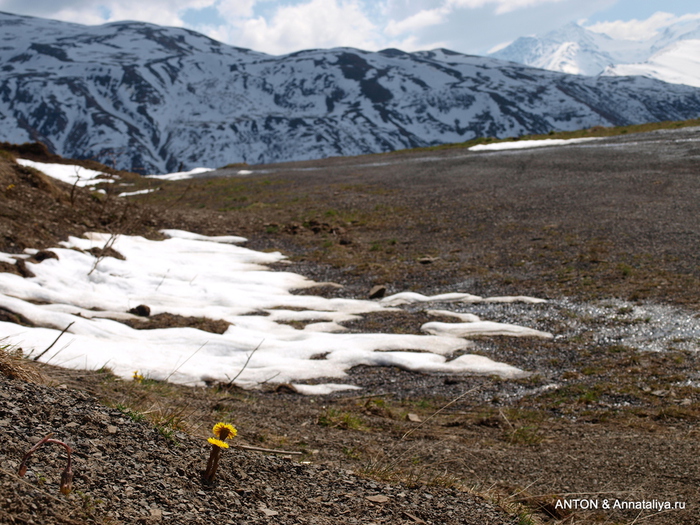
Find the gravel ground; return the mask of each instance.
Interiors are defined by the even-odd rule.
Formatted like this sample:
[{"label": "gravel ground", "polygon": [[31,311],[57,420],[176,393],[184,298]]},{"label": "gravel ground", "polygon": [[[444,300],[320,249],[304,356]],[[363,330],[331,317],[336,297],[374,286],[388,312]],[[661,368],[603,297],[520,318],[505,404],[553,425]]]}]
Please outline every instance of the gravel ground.
[{"label": "gravel ground", "polygon": [[[259,453],[233,449],[224,452],[214,487],[205,486],[200,479],[209,451],[209,445],[182,432],[160,433],[148,423],[134,421],[118,410],[108,408],[83,392],[0,378],[0,435],[3,445],[0,454],[0,523],[176,523],[181,524],[216,523],[238,525],[254,523],[314,524],[359,523],[415,524],[420,523],[447,524],[477,523],[487,525],[515,525],[517,521],[492,504],[463,491],[436,487],[411,488],[373,481],[348,470],[299,463],[290,459],[263,456]],[[58,482],[66,461],[63,449],[46,445],[33,455],[25,479],[18,478],[16,472],[22,457],[32,444],[51,432],[73,448],[74,492],[65,498],[58,493]]]},{"label": "gravel ground", "polygon": [[[280,250],[292,257],[285,269],[346,286],[318,293],[363,298],[375,284],[385,284],[388,293],[411,290],[427,294],[455,291],[485,295],[525,294],[549,299],[544,305],[473,305],[462,309],[488,320],[515,322],[554,333],[551,342],[500,337],[475,340],[477,352],[534,373],[528,378],[511,381],[475,376],[427,376],[390,368],[359,367],[350,371],[348,381],[363,387],[362,393],[305,399],[287,391],[231,392],[189,390],[170,385],[125,385],[92,373],[50,372],[52,387],[0,379],[0,432],[5,445],[0,453],[3,489],[1,522],[112,523],[165,520],[184,524],[223,516],[231,522],[310,523],[421,523],[696,524],[699,506],[697,438],[700,419],[700,230],[699,127],[609,138],[568,147],[475,154],[456,149],[256,167],[244,178],[231,169],[212,174],[220,177],[166,184],[133,179],[133,189],[156,184],[161,190],[125,203],[78,193],[0,160],[0,249],[49,248],[64,236],[94,228],[155,236],[159,227],[190,229],[205,234],[244,234],[253,249]],[[236,450],[228,451],[216,489],[203,489],[198,472],[205,462],[208,427],[223,413],[238,425],[240,442],[303,451],[308,464]],[[52,430],[77,448],[75,491],[68,499],[56,494],[62,458],[57,449],[38,455],[23,483],[13,473],[21,454],[38,438]],[[370,316],[347,327],[355,331],[417,332],[427,317],[422,307],[406,307],[396,314]],[[137,421],[105,405],[125,404],[128,413],[147,414],[155,402],[193,413],[187,430]],[[683,502],[685,510],[556,508],[556,502],[580,500]],[[526,513],[505,514],[464,488],[469,487],[492,501],[526,504]],[[0,318],[12,320],[12,312],[0,312]],[[409,413],[430,424],[411,422]],[[386,503],[366,499],[386,495]]]}]

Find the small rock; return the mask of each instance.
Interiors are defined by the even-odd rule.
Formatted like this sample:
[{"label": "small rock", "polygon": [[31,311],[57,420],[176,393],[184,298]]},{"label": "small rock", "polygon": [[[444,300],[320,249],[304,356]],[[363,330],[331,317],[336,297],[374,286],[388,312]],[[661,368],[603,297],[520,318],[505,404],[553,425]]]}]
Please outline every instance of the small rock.
[{"label": "small rock", "polygon": [[382,495],[376,495],[372,496],[368,496],[364,498],[370,502],[377,503],[385,503],[389,501],[389,497]]},{"label": "small rock", "polygon": [[302,226],[300,223],[295,222],[291,222],[291,223],[286,226],[285,225],[284,231],[291,234],[297,234],[301,232]]},{"label": "small rock", "polygon": [[277,393],[293,394],[297,394],[298,392],[296,388],[291,384],[287,383],[280,383],[275,387],[274,391]]},{"label": "small rock", "polygon": [[386,292],[386,287],[383,285],[376,285],[370,290],[369,295],[369,299],[378,299],[384,297]]},{"label": "small rock", "polygon": [[270,517],[275,516],[279,514],[279,512],[269,509],[265,507],[260,507],[259,509],[263,514],[264,512],[265,516]]},{"label": "small rock", "polygon": [[112,425],[108,425],[107,428],[108,433],[112,434],[116,434],[118,429],[117,428],[116,426]]},{"label": "small rock", "polygon": [[32,259],[38,262],[41,262],[47,259],[54,259],[58,260],[59,259],[56,253],[52,251],[46,250],[41,250],[32,256]]},{"label": "small rock", "polygon": [[418,259],[418,262],[425,265],[430,264],[440,259],[439,257],[423,257]]},{"label": "small rock", "polygon": [[414,523],[421,524],[425,524],[426,522],[416,516],[405,511],[403,511],[403,514],[407,517],[411,519]]},{"label": "small rock", "polygon": [[412,413],[408,413],[406,417],[407,420],[413,422],[420,422],[423,420],[416,414]]},{"label": "small rock", "polygon": [[141,304],[129,310],[129,313],[139,316],[144,317],[149,317],[151,312],[151,310],[149,306]]}]

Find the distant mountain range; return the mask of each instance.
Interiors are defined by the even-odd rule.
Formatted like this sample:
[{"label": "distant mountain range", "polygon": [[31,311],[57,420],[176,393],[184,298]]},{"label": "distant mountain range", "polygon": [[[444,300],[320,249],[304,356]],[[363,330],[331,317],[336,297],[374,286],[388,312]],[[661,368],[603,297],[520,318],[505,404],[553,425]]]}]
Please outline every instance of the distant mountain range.
[{"label": "distant mountain range", "polygon": [[693,118],[700,115],[700,89],[641,78],[619,77],[582,77],[443,50],[408,53],[393,49],[373,53],[349,48],[304,51],[282,56],[273,56],[222,44],[192,31],[137,22],[123,22],[86,26],[0,12],[0,141],[14,142],[41,141],[60,156],[97,159],[106,164],[141,172],[160,173],[202,166],[216,167],[235,162],[262,163],[380,152],[468,140],[478,136],[502,137],[590,127]]},{"label": "distant mountain range", "polygon": [[493,58],[512,61],[549,70],[573,74],[615,76],[639,75],[668,82],[700,87],[700,20],[671,24],[654,37],[640,41],[614,39],[606,35],[588,30],[574,23],[569,24],[560,29],[545,34],[532,37],[522,37],[503,49],[489,55]]}]

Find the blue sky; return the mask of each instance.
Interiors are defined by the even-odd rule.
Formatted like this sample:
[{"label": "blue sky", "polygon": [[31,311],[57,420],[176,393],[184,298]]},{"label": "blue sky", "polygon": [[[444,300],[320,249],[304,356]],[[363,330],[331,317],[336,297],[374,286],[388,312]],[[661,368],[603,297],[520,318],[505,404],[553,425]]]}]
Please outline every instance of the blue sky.
[{"label": "blue sky", "polygon": [[187,27],[229,44],[274,54],[286,54],[303,49],[348,46],[371,50],[393,47],[409,51],[445,47],[459,52],[482,55],[521,36],[543,33],[573,21],[617,38],[644,39],[670,23],[700,17],[700,3],[696,0],[457,0],[31,0],[0,0],[1,11],[87,24],[97,24],[122,20],[138,20],[163,25]]}]

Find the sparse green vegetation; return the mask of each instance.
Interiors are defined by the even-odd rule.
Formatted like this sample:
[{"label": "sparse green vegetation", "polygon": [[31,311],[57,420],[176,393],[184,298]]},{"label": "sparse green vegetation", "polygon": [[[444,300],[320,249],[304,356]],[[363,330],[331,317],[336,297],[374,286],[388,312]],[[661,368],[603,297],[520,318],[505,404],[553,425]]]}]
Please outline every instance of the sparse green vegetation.
[{"label": "sparse green vegetation", "polygon": [[492,137],[479,137],[462,143],[448,144],[393,152],[389,154],[399,154],[408,152],[427,151],[456,148],[467,148],[482,144],[528,140],[563,139],[609,137],[626,134],[643,133],[659,130],[698,126],[700,125],[700,118],[683,121],[667,121],[626,126],[610,127],[596,126],[582,130],[557,132],[551,129],[547,134],[533,135],[525,135],[500,139]]},{"label": "sparse green vegetation", "polygon": [[138,422],[144,420],[146,416],[142,413],[133,411],[124,405],[122,404],[118,404],[114,407],[123,413],[133,421]]},{"label": "sparse green vegetation", "polygon": [[368,429],[360,417],[352,413],[339,411],[336,409],[328,408],[325,413],[319,416],[318,421],[319,425],[327,427],[341,428],[351,430],[368,430]]}]

